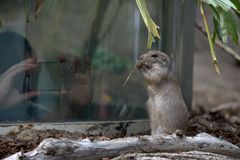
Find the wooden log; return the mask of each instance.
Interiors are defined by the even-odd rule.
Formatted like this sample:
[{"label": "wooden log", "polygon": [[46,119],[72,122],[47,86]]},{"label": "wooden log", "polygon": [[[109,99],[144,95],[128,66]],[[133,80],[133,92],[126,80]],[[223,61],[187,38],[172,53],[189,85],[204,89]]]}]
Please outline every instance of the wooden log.
[{"label": "wooden log", "polygon": [[117,157],[112,159],[113,160],[151,160],[158,160],[175,159],[173,160],[180,159],[189,159],[194,160],[192,159],[207,160],[211,159],[218,160],[236,160],[236,158],[222,155],[212,153],[197,151],[188,151],[190,152],[172,153],[135,153],[123,155],[121,155]]},{"label": "wooden log", "polygon": [[87,139],[79,141],[73,141],[65,139],[60,140],[51,138],[43,140],[35,150],[25,153],[20,152],[13,155],[4,159],[7,160],[25,159],[30,160],[43,160],[41,159],[55,160],[82,159],[80,160],[89,159],[93,160],[96,159],[100,159],[106,157],[114,157],[118,156],[122,154],[131,153],[154,153],[158,152],[177,153],[185,152],[190,151],[194,151],[209,152],[221,155],[233,157],[240,158],[240,149],[236,146],[224,140],[222,140],[205,133],[201,133],[193,137],[186,137],[181,134],[181,132],[177,132],[172,135],[146,136],[131,137],[125,138],[121,138],[105,141],[91,141]]}]

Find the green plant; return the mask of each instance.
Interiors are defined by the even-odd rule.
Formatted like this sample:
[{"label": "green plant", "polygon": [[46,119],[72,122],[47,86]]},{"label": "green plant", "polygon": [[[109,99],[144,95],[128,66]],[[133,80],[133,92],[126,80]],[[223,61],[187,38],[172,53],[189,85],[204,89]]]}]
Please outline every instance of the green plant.
[{"label": "green plant", "polygon": [[[203,18],[205,27],[206,29],[212,57],[212,60],[215,67],[217,73],[220,73],[220,71],[214,47],[214,42],[215,44],[216,37],[224,43],[227,43],[227,36],[231,37],[232,40],[237,46],[238,42],[238,34],[240,34],[240,22],[238,17],[237,16],[240,12],[240,2],[237,0],[198,0],[198,3],[200,8],[201,14]],[[203,2],[209,6],[207,7],[210,7],[213,18],[214,30],[212,36],[210,33],[208,24],[206,19]]]},{"label": "green plant", "polygon": [[93,69],[101,71],[107,71],[111,72],[112,71],[117,72],[121,72],[127,69],[127,61],[120,57],[115,53],[109,50],[101,48],[97,48],[97,49],[93,55],[92,60],[92,64],[91,64]]},{"label": "green plant", "polygon": [[[240,33],[240,23],[239,19],[240,13],[240,4],[239,0],[197,0],[204,23],[205,28],[206,28],[210,49],[211,54],[213,63],[215,67],[216,73],[220,74],[219,64],[218,63],[214,47],[214,42],[215,44],[216,37],[224,43],[227,43],[227,35],[230,37],[235,44],[238,44],[238,36]],[[155,24],[151,18],[147,9],[146,3],[145,0],[136,0],[137,5],[139,9],[146,26],[148,30],[148,43],[146,47],[151,48],[152,43],[154,42],[154,38],[160,38],[158,31],[159,27]],[[203,3],[207,4],[209,8],[210,7],[213,18],[214,30],[212,35],[210,32],[209,27],[206,16],[205,17],[204,5]]]}]

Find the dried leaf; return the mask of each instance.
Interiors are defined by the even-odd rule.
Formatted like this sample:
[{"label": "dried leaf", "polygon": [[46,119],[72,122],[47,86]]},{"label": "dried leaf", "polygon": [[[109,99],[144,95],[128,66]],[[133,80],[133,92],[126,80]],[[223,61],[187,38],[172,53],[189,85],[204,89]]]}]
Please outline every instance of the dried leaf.
[{"label": "dried leaf", "polygon": [[36,0],[35,13],[35,19],[37,19],[40,12],[43,4],[43,0]]},{"label": "dried leaf", "polygon": [[158,32],[159,26],[157,26],[150,16],[150,14],[149,14],[145,0],[136,0],[136,2],[142,17],[145,24],[148,30],[148,38],[147,47],[150,48],[151,48],[153,42],[155,42],[154,38],[156,38],[160,39],[160,36]]},{"label": "dried leaf", "polygon": [[135,66],[130,72],[127,77],[124,83],[125,84],[120,85],[123,87],[124,87],[133,73],[135,69]]}]

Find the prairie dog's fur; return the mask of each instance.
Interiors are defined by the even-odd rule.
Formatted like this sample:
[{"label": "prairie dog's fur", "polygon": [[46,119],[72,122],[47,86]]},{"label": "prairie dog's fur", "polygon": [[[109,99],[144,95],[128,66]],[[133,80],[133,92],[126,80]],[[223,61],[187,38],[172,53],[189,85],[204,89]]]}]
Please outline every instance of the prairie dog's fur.
[{"label": "prairie dog's fur", "polygon": [[137,63],[137,67],[143,75],[146,85],[149,97],[147,103],[148,110],[150,119],[151,131],[152,135],[166,134],[170,134],[174,133],[177,129],[186,132],[187,127],[188,123],[188,111],[185,103],[183,99],[181,91],[172,71],[172,64],[171,60],[169,56],[159,51],[150,51],[142,55]]}]

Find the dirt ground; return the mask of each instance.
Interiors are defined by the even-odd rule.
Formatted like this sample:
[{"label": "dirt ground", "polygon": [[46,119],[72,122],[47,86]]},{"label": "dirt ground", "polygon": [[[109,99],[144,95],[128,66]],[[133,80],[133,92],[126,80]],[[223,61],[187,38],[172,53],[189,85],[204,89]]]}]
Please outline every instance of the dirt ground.
[{"label": "dirt ground", "polygon": [[[195,135],[200,132],[206,132],[210,134],[229,141],[239,146],[240,148],[240,105],[239,101],[240,95],[240,67],[233,58],[223,51],[217,48],[216,49],[221,67],[222,74],[218,76],[216,73],[212,64],[206,37],[196,30],[195,41],[194,75],[193,92],[193,110],[187,135]],[[59,138],[63,137],[73,139],[82,139],[87,137],[93,140],[106,140],[124,136],[125,135],[114,135],[111,137],[106,137],[102,135],[96,136],[94,137],[90,135],[84,135],[77,133],[72,133],[65,131],[49,130],[44,132],[33,130],[31,125],[23,126],[16,130],[10,132],[4,136],[0,136],[0,158],[6,157],[6,156],[17,152],[21,150],[25,152],[31,150],[37,146],[43,139],[51,137],[55,138]],[[222,106],[218,107],[221,103]]]},{"label": "dirt ground", "polygon": [[[64,138],[75,140],[81,140],[88,137],[91,141],[98,140],[110,140],[116,138],[123,137],[127,137],[124,135],[119,135],[121,134],[114,135],[107,137],[103,135],[94,136],[90,135],[85,135],[75,132],[76,133],[71,133],[67,131],[51,130],[41,131],[32,129],[32,125],[25,125],[27,126],[22,126],[17,129],[19,130],[14,130],[10,131],[7,135],[0,136],[0,157],[1,159],[17,152],[21,151],[25,152],[30,151],[37,147],[41,141],[47,138],[55,138],[59,139]],[[240,147],[240,122],[233,121],[227,117],[225,112],[217,111],[219,112],[207,112],[195,113],[191,115],[189,127],[186,135],[192,136],[198,134],[196,133],[204,132],[208,133],[222,139],[224,139]],[[150,130],[148,133],[141,133],[144,134],[150,134]]]}]

